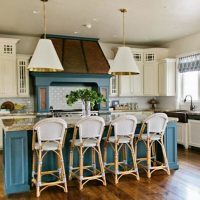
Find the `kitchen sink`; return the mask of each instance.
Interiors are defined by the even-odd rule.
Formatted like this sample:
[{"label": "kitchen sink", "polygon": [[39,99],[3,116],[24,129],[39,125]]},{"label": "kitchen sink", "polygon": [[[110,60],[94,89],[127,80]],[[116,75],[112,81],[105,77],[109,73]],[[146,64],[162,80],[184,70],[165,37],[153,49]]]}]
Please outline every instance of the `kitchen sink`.
[{"label": "kitchen sink", "polygon": [[200,111],[198,110],[194,111],[186,110],[174,110],[165,112],[169,117],[177,117],[179,120],[179,122],[186,123],[188,123],[188,119],[191,119],[200,120]]}]

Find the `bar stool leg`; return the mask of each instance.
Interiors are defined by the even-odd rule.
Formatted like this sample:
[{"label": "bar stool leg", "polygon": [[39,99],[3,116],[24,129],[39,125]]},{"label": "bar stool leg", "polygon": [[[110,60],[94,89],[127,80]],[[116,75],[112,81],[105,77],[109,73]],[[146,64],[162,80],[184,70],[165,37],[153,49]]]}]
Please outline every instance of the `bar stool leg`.
[{"label": "bar stool leg", "polygon": [[61,147],[58,151],[59,151],[60,159],[61,159],[60,162],[61,166],[60,164],[61,170],[61,174],[62,180],[64,184],[64,192],[68,192],[67,185],[66,177],[64,163],[62,149]]},{"label": "bar stool leg", "polygon": [[84,146],[80,145],[79,152],[79,162],[80,170],[80,174],[78,175],[80,175],[79,179],[80,177],[79,184],[79,189],[82,190],[83,188],[83,182],[82,184],[83,178],[83,147]]},{"label": "bar stool leg", "polygon": [[119,173],[118,164],[118,144],[119,143],[115,142],[115,162],[114,160],[115,168],[115,184],[119,183],[118,182],[118,171]]},{"label": "bar stool leg", "polygon": [[127,171],[127,153],[126,144],[123,144],[123,158],[124,166],[124,170]]},{"label": "bar stool leg", "polygon": [[93,171],[93,175],[96,175],[96,156],[95,147],[92,147],[91,151],[92,153],[92,165]]},{"label": "bar stool leg", "polygon": [[32,187],[33,185],[35,181],[34,182],[35,178],[36,171],[35,166],[36,158],[36,154],[35,150],[33,150],[33,154],[32,167]]},{"label": "bar stool leg", "polygon": [[107,142],[104,143],[103,154],[103,159],[104,167],[106,167],[107,159]]},{"label": "bar stool leg", "polygon": [[134,149],[133,143],[131,143],[131,151],[133,163],[134,168],[136,171],[136,179],[139,180],[140,180],[138,169],[136,158],[136,155]]},{"label": "bar stool leg", "polygon": [[101,152],[100,145],[98,144],[97,146],[98,150],[98,154],[100,167],[102,175],[103,183],[104,186],[106,186],[106,182],[105,171],[103,164],[103,162]]},{"label": "bar stool leg", "polygon": [[41,175],[42,161],[42,151],[43,150],[39,149],[38,158],[38,165],[37,176],[36,191],[36,196],[39,197],[40,195],[40,191],[41,179]]},{"label": "bar stool leg", "polygon": [[73,164],[73,160],[74,148],[71,143],[70,148],[70,152],[69,165],[69,180],[72,180],[72,174]]},{"label": "bar stool leg", "polygon": [[163,140],[163,136],[161,139],[161,146],[163,154],[164,162],[167,168],[167,174],[170,175],[170,171],[167,157],[165,148]]},{"label": "bar stool leg", "polygon": [[150,178],[151,178],[151,170],[150,172],[151,166],[151,153],[150,142],[151,144],[149,137],[147,140],[147,177]]}]

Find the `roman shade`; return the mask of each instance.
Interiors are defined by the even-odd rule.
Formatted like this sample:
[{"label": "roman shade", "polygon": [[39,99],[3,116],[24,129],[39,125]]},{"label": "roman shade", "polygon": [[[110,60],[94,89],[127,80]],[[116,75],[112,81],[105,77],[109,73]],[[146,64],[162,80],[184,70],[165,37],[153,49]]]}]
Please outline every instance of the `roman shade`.
[{"label": "roman shade", "polygon": [[178,63],[178,69],[180,73],[195,71],[200,71],[200,53],[196,53],[198,54],[195,54],[183,57],[180,57]]}]

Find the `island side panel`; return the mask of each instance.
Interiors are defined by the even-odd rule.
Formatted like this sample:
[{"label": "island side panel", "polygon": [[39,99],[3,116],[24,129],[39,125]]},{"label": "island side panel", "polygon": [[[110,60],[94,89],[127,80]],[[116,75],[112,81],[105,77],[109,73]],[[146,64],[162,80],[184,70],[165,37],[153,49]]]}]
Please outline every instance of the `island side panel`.
[{"label": "island side panel", "polygon": [[21,192],[29,191],[30,189],[28,173],[28,140],[27,131],[10,131],[8,132],[4,132],[4,178],[5,190],[6,194],[16,193]]},{"label": "island side panel", "polygon": [[170,169],[177,169],[179,168],[177,154],[177,129],[176,122],[168,122],[168,124],[165,132],[164,139],[164,143],[168,160],[169,165]]}]

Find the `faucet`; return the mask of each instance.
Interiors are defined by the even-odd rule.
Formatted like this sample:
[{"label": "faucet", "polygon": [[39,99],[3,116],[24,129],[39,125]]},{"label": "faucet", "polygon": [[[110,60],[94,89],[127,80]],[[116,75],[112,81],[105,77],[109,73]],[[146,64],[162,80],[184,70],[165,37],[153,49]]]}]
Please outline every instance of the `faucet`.
[{"label": "faucet", "polygon": [[193,105],[192,100],[192,96],[190,95],[186,95],[184,99],[184,101],[185,103],[188,96],[189,96],[191,100],[190,108],[191,112],[193,109],[194,111],[195,105]]}]

